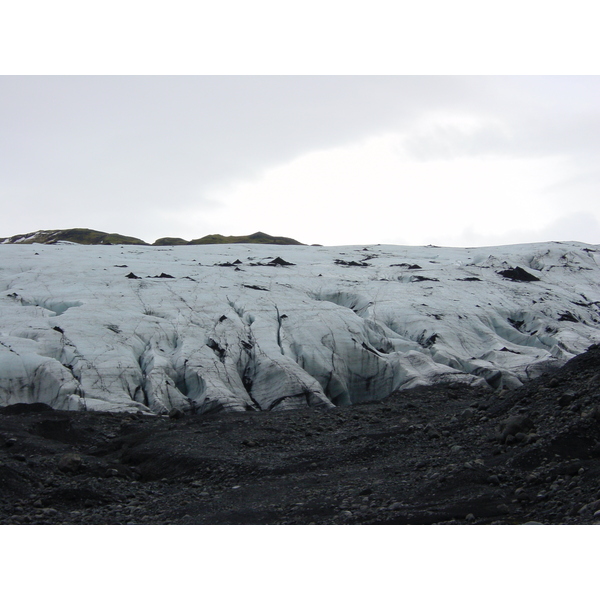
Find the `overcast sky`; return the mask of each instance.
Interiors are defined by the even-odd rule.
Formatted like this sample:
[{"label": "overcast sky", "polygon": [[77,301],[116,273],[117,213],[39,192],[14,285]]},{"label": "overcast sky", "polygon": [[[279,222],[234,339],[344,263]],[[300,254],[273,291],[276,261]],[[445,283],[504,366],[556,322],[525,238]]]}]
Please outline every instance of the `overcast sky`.
[{"label": "overcast sky", "polygon": [[136,236],[150,242],[165,235],[193,239],[208,234],[241,235],[260,231],[325,245],[386,243],[466,246],[556,240],[600,243],[600,77],[552,76],[541,77],[283,76],[1,76],[0,81],[0,237],[42,229],[84,227]]}]

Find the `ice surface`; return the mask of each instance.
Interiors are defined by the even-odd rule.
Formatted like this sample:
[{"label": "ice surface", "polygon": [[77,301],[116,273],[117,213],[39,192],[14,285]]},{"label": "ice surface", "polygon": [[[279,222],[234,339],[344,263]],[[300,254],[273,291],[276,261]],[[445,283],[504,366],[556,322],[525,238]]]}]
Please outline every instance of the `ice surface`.
[{"label": "ice surface", "polygon": [[[266,410],[305,406],[335,406],[380,399],[399,389],[453,380],[498,387],[514,387],[600,341],[600,247],[574,243],[547,243],[468,249],[376,245],[337,247],[230,245],[158,247],[3,244],[0,248],[0,404],[42,401],[57,408],[165,413],[174,408],[197,412],[216,410]],[[540,281],[514,281],[499,272],[519,268],[537,277]]]}]

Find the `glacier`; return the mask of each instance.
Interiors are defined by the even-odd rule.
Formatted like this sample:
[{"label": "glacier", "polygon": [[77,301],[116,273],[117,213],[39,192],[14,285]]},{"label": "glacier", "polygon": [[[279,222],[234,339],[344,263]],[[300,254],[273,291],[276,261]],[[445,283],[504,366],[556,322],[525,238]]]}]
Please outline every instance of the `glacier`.
[{"label": "glacier", "polygon": [[117,245],[84,246],[71,243],[18,245],[0,244],[0,405],[43,402],[57,409],[168,413],[174,410],[196,413],[224,410],[278,410],[310,406],[328,408],[382,399],[396,390],[453,381],[498,388],[513,388],[565,362],[600,340],[600,247],[576,242],[552,242],[480,248],[453,248],[380,245],[331,247],[240,244],[160,247]]}]

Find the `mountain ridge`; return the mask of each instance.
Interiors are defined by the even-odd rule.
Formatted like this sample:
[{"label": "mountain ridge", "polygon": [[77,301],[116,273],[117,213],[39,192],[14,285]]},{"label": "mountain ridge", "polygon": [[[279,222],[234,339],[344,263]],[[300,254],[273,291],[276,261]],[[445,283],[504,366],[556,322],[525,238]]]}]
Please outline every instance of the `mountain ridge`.
[{"label": "mountain ridge", "polygon": [[0,238],[0,244],[56,244],[62,242],[68,242],[83,245],[117,245],[169,246],[188,245],[230,244],[263,244],[286,245],[305,245],[294,239],[281,236],[272,236],[261,231],[245,236],[224,236],[220,234],[211,234],[189,241],[182,238],[170,237],[163,237],[150,244],[141,239],[116,233],[110,233],[84,228],[70,228],[72,229],[48,230],[42,230]]}]

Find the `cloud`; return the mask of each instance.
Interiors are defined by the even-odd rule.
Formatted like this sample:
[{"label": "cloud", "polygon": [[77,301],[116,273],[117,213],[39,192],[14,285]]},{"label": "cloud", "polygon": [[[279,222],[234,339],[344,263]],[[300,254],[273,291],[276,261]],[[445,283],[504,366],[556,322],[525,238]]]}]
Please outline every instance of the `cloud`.
[{"label": "cloud", "polygon": [[540,193],[540,189],[550,181],[557,181],[567,173],[564,162],[553,158],[512,158],[466,157],[420,161],[402,151],[403,136],[394,134],[373,137],[363,142],[307,154],[289,163],[266,170],[263,177],[212,190],[213,197],[226,209],[213,213],[215,230],[226,226],[232,214],[238,223],[255,230],[263,225],[287,231],[289,235],[306,242],[332,245],[357,243],[452,244],[460,232],[471,228],[483,237],[496,235],[522,224],[545,225],[563,212]]},{"label": "cloud", "polygon": [[[410,77],[0,77],[0,201],[4,216],[0,236],[37,229],[76,226],[115,230],[147,239],[164,235],[198,237],[206,233],[247,233],[252,227],[319,243],[351,243],[357,239],[425,239],[449,224],[484,235],[515,229],[508,207],[529,220],[538,219],[541,228],[568,210],[596,214],[600,111],[597,104],[600,78]],[[409,231],[390,232],[390,219],[410,220]],[[494,204],[506,208],[491,215]]]},{"label": "cloud", "polygon": [[465,114],[431,114],[421,120],[410,130],[406,134],[402,145],[405,151],[410,157],[420,161],[441,160],[452,160],[456,158],[472,156],[508,156],[513,134],[508,126],[498,119],[491,119]]},{"label": "cloud", "polygon": [[588,242],[594,244],[600,244],[600,222],[597,215],[587,212],[585,213],[569,213],[542,229],[538,234],[540,240],[567,241],[573,241]]},{"label": "cloud", "polygon": [[489,77],[478,80],[480,94],[476,102],[466,102],[457,106],[450,104],[444,105],[441,110],[425,110],[407,129],[405,146],[414,158],[421,160],[449,159],[464,156],[482,156],[543,157],[556,156],[569,157],[578,164],[597,165],[600,154],[600,114],[597,103],[600,93],[600,77]]},{"label": "cloud", "polygon": [[[452,99],[465,84],[459,80],[438,80],[426,78],[269,77],[1,77],[0,86],[0,194],[4,206],[18,204],[22,211],[50,221],[68,222],[73,217],[96,224],[100,214],[110,214],[116,223],[130,211],[143,213],[164,208],[210,208],[205,191],[215,186],[259,177],[264,170],[312,151],[348,143],[398,125],[443,94]],[[16,226],[6,219],[3,226],[12,228]]]},{"label": "cloud", "polygon": [[600,221],[595,214],[583,212],[565,214],[541,227],[536,227],[534,223],[526,224],[526,226],[483,235],[473,227],[467,227],[457,235],[447,237],[442,245],[458,247],[485,246],[495,246],[500,245],[550,241],[575,241],[593,244],[600,244]]}]

